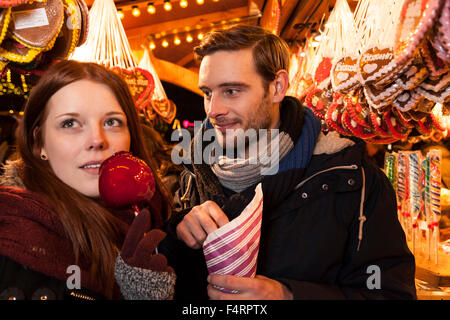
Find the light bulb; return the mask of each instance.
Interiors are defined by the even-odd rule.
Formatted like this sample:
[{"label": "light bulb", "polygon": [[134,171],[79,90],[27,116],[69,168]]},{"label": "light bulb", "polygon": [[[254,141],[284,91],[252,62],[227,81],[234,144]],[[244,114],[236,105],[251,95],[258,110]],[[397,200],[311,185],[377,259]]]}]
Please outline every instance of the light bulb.
[{"label": "light bulb", "polygon": [[132,15],[135,17],[139,17],[141,13],[138,7],[137,6],[133,6],[132,9]]},{"label": "light bulb", "polygon": [[164,0],[164,10],[169,11],[172,9],[172,3],[171,5],[170,0]]},{"label": "light bulb", "polygon": [[147,12],[150,14],[155,14],[156,10],[155,6],[154,6],[153,2],[149,2],[151,3],[148,3],[147,8]]},{"label": "light bulb", "polygon": [[181,42],[182,41],[178,38],[180,37],[175,37],[174,42],[175,45],[179,45]]},{"label": "light bulb", "polygon": [[203,39],[204,35],[201,31],[197,36],[198,39],[201,40]]},{"label": "light bulb", "polygon": [[152,41],[149,46],[151,50],[154,50],[156,47],[155,43]]},{"label": "light bulb", "polygon": [[124,17],[124,14],[122,10],[123,9],[118,9],[117,12],[118,17],[121,19],[125,18]]},{"label": "light bulb", "polygon": [[191,35],[189,33],[186,38],[186,41],[190,43],[191,41],[192,43],[193,39]]},{"label": "light bulb", "polygon": [[180,7],[185,8],[188,6],[188,1],[186,0],[180,0],[180,4],[179,2]]},{"label": "light bulb", "polygon": [[197,4],[202,5],[204,4],[204,0],[196,0]]},{"label": "light bulb", "polygon": [[169,44],[167,40],[163,40],[162,45],[165,49],[166,48],[170,45]]}]

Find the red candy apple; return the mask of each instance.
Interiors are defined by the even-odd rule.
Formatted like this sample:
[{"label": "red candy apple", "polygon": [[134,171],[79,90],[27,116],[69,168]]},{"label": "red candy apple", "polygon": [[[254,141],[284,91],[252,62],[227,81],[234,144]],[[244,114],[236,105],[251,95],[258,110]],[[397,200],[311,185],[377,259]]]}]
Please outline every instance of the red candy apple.
[{"label": "red candy apple", "polygon": [[114,154],[103,162],[100,168],[99,187],[100,195],[102,199],[108,206],[117,208],[121,207],[132,206],[136,207],[138,205],[150,201],[154,194],[155,190],[155,182],[153,174],[148,165],[142,160],[134,156],[129,152],[121,151]]}]

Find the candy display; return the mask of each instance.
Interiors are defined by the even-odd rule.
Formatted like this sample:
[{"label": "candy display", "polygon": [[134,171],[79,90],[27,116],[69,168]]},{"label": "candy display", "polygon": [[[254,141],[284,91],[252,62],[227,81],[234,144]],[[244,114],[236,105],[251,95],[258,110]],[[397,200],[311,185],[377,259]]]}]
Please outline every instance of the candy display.
[{"label": "candy display", "polygon": [[422,155],[421,151],[410,151],[400,150],[397,152],[389,152],[385,153],[384,171],[393,185],[396,192],[398,207],[398,216],[407,238],[411,243],[413,252],[417,253],[419,249],[425,252],[427,259],[438,263],[439,241],[440,241],[439,230],[439,223],[441,216],[441,196],[442,192],[441,179],[441,174],[442,152],[438,149],[432,149],[427,153]]},{"label": "candy display", "polygon": [[439,105],[444,115],[450,114],[450,55],[448,51],[448,31],[443,27],[448,25],[450,0],[410,0],[378,1],[360,0],[353,14],[346,1],[338,0],[324,26],[317,49],[310,55],[310,42],[307,41],[303,50],[303,59],[299,58],[295,61],[303,64],[292,80],[297,84],[311,79],[307,88],[298,86],[289,92],[304,101],[305,105],[311,108],[327,127],[344,135],[359,137],[371,143],[386,144],[406,139],[410,136],[436,136],[448,129],[445,124],[433,116],[432,110]]}]

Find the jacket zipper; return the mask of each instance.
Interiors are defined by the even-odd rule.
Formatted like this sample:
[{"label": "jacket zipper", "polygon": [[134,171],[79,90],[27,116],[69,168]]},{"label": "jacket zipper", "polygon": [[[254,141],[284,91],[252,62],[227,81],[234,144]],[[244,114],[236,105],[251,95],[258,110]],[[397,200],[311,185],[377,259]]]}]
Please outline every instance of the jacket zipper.
[{"label": "jacket zipper", "polygon": [[330,171],[335,170],[341,169],[354,170],[358,169],[358,166],[356,165],[350,165],[346,166],[337,166],[333,167],[317,172],[299,183],[294,189],[295,190],[296,190],[305,184],[306,182],[320,174]]},{"label": "jacket zipper", "polygon": [[91,300],[91,301],[95,300],[94,298],[80,293],[77,293],[73,291],[71,291],[70,294],[71,295],[77,298],[87,300]]}]

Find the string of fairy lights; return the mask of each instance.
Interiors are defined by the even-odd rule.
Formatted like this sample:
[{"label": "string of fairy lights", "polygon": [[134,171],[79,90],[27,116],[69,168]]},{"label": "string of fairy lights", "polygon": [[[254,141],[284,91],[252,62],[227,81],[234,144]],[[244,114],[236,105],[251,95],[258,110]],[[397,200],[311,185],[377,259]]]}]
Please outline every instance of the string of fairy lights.
[{"label": "string of fairy lights", "polygon": [[[156,9],[155,4],[154,2],[148,2],[146,6],[146,9],[148,13],[152,15],[156,13]],[[138,5],[133,5],[131,8],[131,15],[135,17],[139,17],[141,14],[141,10]],[[173,7],[172,1],[168,0],[164,0],[163,5],[164,10],[167,11],[171,11]],[[180,7],[183,8],[187,8],[189,4],[189,0],[181,0],[179,1],[178,2]],[[117,11],[120,19],[124,19],[125,17],[125,12],[122,8],[118,8]],[[203,5],[205,2],[205,0],[195,0],[196,4],[199,5]],[[214,2],[218,2],[221,0],[210,0],[210,1]]]},{"label": "string of fairy lights", "polygon": [[[177,46],[183,43],[192,43],[197,40],[202,40],[205,34],[211,31],[228,27],[234,24],[246,22],[252,19],[256,19],[261,17],[261,14],[213,22],[211,22],[206,25],[187,26],[169,31],[152,34],[147,34],[148,45],[151,50],[155,50],[157,48],[167,48],[171,46]],[[206,0],[171,0],[162,0],[164,1],[140,2],[134,5],[133,1],[127,2],[123,5],[117,7],[117,12],[118,16],[121,20],[128,17],[133,18],[133,17],[137,18],[141,16],[141,11],[146,10],[149,15],[157,14],[157,8],[161,9],[161,3],[163,9],[166,11],[171,11],[174,5],[178,4],[182,9],[186,8],[191,4],[201,5],[205,4]],[[213,2],[218,2],[221,0],[207,0]]]},{"label": "string of fairy lights", "polygon": [[253,20],[255,21],[262,16],[259,14],[250,15],[242,17],[232,18],[225,20],[211,22],[206,25],[187,26],[182,29],[176,29],[169,31],[153,34],[148,34],[147,38],[150,50],[155,50],[158,44],[163,48],[167,48],[172,45],[178,46],[184,41],[187,43],[191,43],[197,40],[202,40],[206,33],[216,30],[224,29],[236,24],[249,23]]}]

